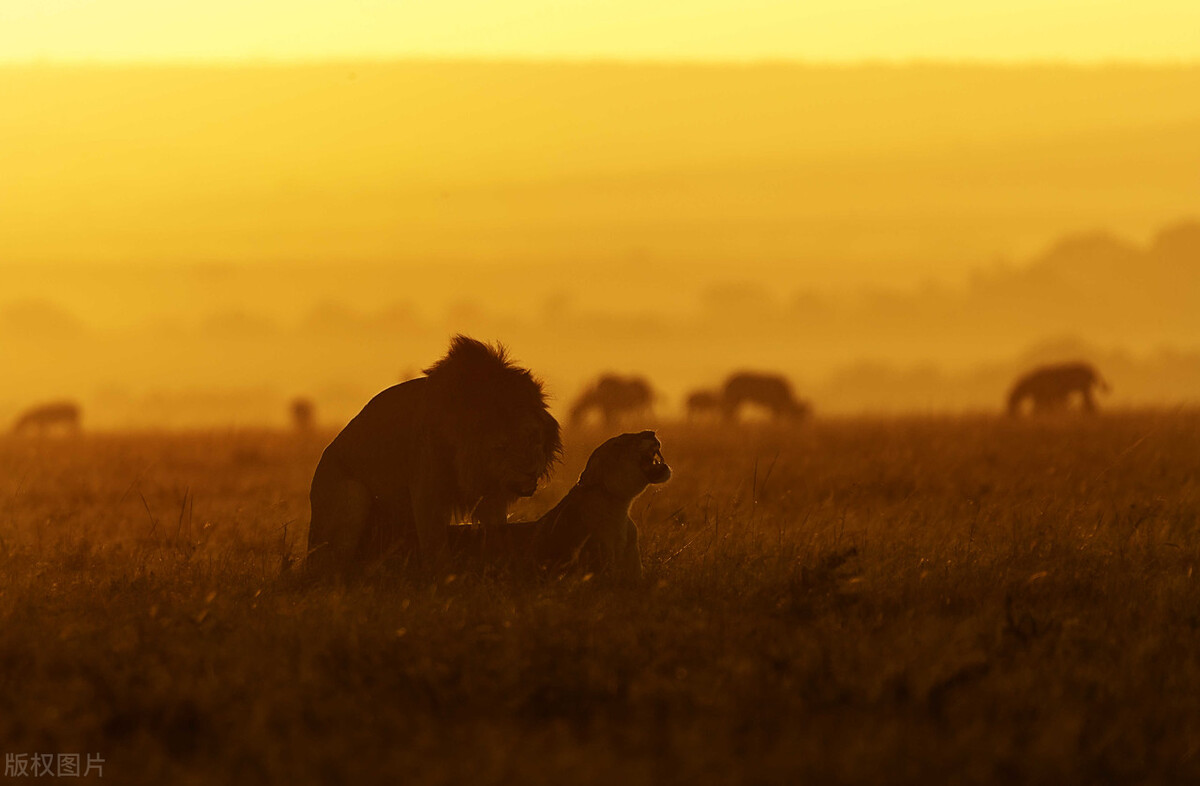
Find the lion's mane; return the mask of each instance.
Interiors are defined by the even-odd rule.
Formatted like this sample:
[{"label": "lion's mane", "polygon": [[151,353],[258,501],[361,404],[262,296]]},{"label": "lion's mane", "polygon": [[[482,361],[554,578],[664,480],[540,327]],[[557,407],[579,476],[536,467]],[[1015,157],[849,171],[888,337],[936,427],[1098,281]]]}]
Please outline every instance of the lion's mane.
[{"label": "lion's mane", "polygon": [[446,355],[428,368],[425,376],[396,385],[377,394],[328,446],[314,474],[311,492],[312,514],[309,536],[310,564],[315,572],[341,571],[399,551],[431,555],[444,545],[446,525],[463,518],[494,524],[503,523],[509,503],[530,493],[546,478],[562,452],[559,424],[548,411],[543,385],[531,372],[513,363],[503,348],[456,334]]}]

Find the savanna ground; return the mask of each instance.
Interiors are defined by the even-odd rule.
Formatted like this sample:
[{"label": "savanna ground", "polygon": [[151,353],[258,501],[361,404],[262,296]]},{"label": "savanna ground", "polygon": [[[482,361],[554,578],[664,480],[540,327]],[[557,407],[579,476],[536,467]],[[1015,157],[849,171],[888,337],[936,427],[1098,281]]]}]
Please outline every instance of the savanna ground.
[{"label": "savanna ground", "polygon": [[[103,435],[0,441],[0,753],[100,752],[106,780],[119,783],[346,782],[445,783],[878,782],[1196,782],[1200,771],[1200,414],[1174,411],[1020,423],[985,417],[819,421],[789,432],[758,425],[739,430],[659,429],[676,477],[635,503],[648,579],[641,589],[614,589],[576,578],[539,582],[470,575],[427,581],[385,574],[345,588],[305,586],[284,569],[305,543],[308,480],[327,437],[262,433]],[[607,434],[569,434],[567,459],[551,486],[517,512],[541,512],[570,485],[588,451]]]}]

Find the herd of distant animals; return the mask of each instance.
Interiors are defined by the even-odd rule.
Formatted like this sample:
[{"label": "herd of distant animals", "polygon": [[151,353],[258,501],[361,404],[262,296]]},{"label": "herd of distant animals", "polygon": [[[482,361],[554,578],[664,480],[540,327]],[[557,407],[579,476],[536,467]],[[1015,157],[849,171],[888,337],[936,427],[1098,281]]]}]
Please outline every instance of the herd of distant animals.
[{"label": "herd of distant animals", "polygon": [[[688,394],[684,402],[688,420],[697,421],[718,417],[727,422],[737,421],[745,406],[754,405],[767,412],[772,419],[782,421],[797,421],[808,417],[813,409],[809,403],[796,397],[788,380],[780,374],[745,371],[731,374],[719,390],[697,390]],[[656,396],[653,388],[646,378],[638,376],[623,376],[609,373],[601,376],[580,395],[570,409],[571,425],[579,426],[596,417],[606,426],[650,415]]]},{"label": "herd of distant animals", "polygon": [[[713,421],[736,422],[746,406],[756,406],[776,421],[800,421],[813,415],[811,403],[795,396],[787,379],[781,375],[767,372],[739,371],[730,375],[719,389],[697,389],[687,394],[683,402],[687,418],[691,422]],[[1109,385],[1093,366],[1081,361],[1037,367],[1016,380],[1007,397],[1006,410],[1012,417],[1027,413],[1046,415],[1068,411],[1075,400],[1080,411],[1091,414],[1098,409],[1093,391],[1110,392]],[[651,416],[658,395],[645,377],[604,373],[580,394],[569,410],[569,423],[578,427],[597,419],[606,427]],[[78,433],[82,426],[81,406],[71,401],[53,401],[34,406],[21,413],[12,426],[13,434]],[[310,398],[298,397],[288,403],[289,421],[297,432],[310,432],[316,428],[316,405]]]},{"label": "herd of distant animals", "polygon": [[[718,419],[728,423],[738,422],[747,406],[757,407],[775,421],[792,422],[808,419],[813,411],[811,403],[796,396],[788,380],[780,374],[752,371],[739,371],[730,375],[719,389],[697,389],[685,396],[685,409],[688,420],[694,422]],[[1081,361],[1037,367],[1018,379],[1008,393],[1006,410],[1013,417],[1024,413],[1049,414],[1069,410],[1073,399],[1078,399],[1079,410],[1089,413],[1097,411],[1093,389],[1109,392],[1109,386],[1091,365]],[[653,387],[644,377],[606,373],[585,389],[570,409],[570,422],[577,427],[597,418],[606,426],[650,416],[656,397]]]},{"label": "herd of distant animals", "polygon": [[[503,347],[455,335],[445,356],[425,369],[424,375],[393,386],[373,397],[327,446],[315,470],[310,491],[311,515],[305,564],[306,575],[313,579],[358,577],[388,563],[413,564],[422,569],[444,569],[448,559],[539,572],[573,570],[616,580],[638,580],[642,576],[637,530],[628,511],[641,492],[672,477],[654,431],[638,431],[611,437],[594,449],[578,481],[556,506],[535,522],[508,522],[508,507],[519,498],[531,496],[549,476],[562,454],[561,427],[549,410],[541,380],[510,360]],[[779,374],[741,371],[731,374],[719,389],[694,391],[686,397],[688,418],[736,423],[747,405],[757,407],[776,421],[799,421],[811,416],[811,404],[796,397],[788,380]],[[1016,380],[1007,399],[1008,414],[1062,412],[1077,397],[1082,412],[1095,412],[1094,388],[1107,392],[1108,384],[1085,362],[1038,367]],[[570,422],[577,427],[597,418],[608,428],[650,415],[656,394],[645,378],[605,374],[585,389],[570,409]],[[47,403],[23,412],[12,428],[18,434],[76,433],[82,424],[79,405],[66,401]],[[315,428],[315,406],[306,398],[292,400],[289,415],[298,432]]]}]

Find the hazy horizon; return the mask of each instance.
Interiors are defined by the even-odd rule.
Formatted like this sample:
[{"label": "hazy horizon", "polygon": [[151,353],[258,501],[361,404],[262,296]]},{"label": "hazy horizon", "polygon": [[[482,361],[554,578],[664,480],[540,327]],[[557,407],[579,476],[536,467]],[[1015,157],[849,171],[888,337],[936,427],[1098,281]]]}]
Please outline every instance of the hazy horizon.
[{"label": "hazy horizon", "polygon": [[1195,228],[1200,212],[1200,67],[932,65],[702,65],[409,61],[319,65],[7,66],[0,69],[0,99],[19,110],[0,115],[0,358],[11,380],[0,397],[0,419],[41,398],[81,397],[92,423],[278,421],[287,395],[315,395],[323,418],[346,418],[372,393],[437,358],[454,331],[503,342],[551,382],[561,403],[601,370],[647,373],[675,408],[686,388],[715,384],[736,366],[775,369],[789,375],[821,411],[992,408],[1019,367],[1035,358],[1082,354],[1112,369],[1119,406],[1200,399],[1200,247]]},{"label": "hazy horizon", "polygon": [[[651,276],[631,268],[591,292],[577,280],[605,281],[603,272],[577,268],[546,280],[550,268],[495,271],[528,283],[523,303],[487,296],[506,281],[477,270],[426,271],[421,290],[404,289],[405,271],[385,266],[349,266],[336,281],[319,267],[288,266],[76,268],[73,279],[49,290],[45,276],[20,277],[0,268],[0,287],[11,297],[0,301],[0,359],[12,379],[0,399],[0,419],[13,416],[30,401],[67,397],[82,400],[93,426],[281,424],[291,395],[315,398],[323,423],[344,422],[376,391],[415,374],[443,352],[448,337],[456,331],[503,343],[547,380],[556,411],[561,412],[587,383],[602,371],[645,374],[659,392],[658,415],[677,417],[686,391],[714,386],[733,370],[748,368],[783,372],[822,414],[994,411],[1015,375],[1039,363],[1086,359],[1099,367],[1116,388],[1106,407],[1197,405],[1200,397],[1200,220],[1164,225],[1150,242],[1137,243],[1109,234],[1070,235],[1016,266],[978,272],[967,287],[889,291],[876,288],[836,293],[774,287],[729,272],[724,278],[675,287],[667,309],[644,299],[606,307],[605,298],[619,293],[623,276],[636,275],[664,294],[682,271],[665,269]],[[126,322],[88,323],[73,309],[92,297],[119,309],[128,303],[157,309],[137,314],[125,307]]]}]

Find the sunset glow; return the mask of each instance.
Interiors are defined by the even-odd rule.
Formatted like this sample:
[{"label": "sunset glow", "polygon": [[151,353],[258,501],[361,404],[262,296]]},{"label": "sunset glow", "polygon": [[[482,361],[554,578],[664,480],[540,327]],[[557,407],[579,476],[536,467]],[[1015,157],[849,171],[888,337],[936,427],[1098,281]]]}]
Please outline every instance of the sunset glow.
[{"label": "sunset glow", "polygon": [[[743,364],[779,369],[820,389],[819,408],[989,407],[996,393],[970,377],[978,363],[1012,365],[1078,351],[1141,353],[1119,392],[1136,402],[1194,395],[1186,376],[1157,374],[1161,346],[1184,352],[1200,343],[1199,279],[1185,265],[1200,202],[1200,5],[1188,1],[890,0],[636,2],[629,0],[294,1],[6,0],[0,6],[0,356],[13,381],[0,393],[0,420],[33,399],[87,392],[96,423],[278,419],[287,390],[321,390],[322,411],[349,416],[369,392],[420,365],[459,329],[515,342],[565,399],[600,369],[654,369],[667,411],[681,412],[681,392]],[[152,391],[195,404],[149,406]],[[968,375],[939,383],[925,371]]]},{"label": "sunset glow", "polygon": [[824,0],[800,3],[787,0],[696,0],[648,3],[637,0],[520,0],[500,3],[493,0],[444,0],[437,2],[246,0],[7,0],[0,8],[0,60],[100,60],[321,59],[419,57],[716,60],[794,59],[824,61],[941,59],[1017,61],[1027,59],[1094,62],[1113,59],[1151,61],[1197,58],[1200,6],[1189,0],[987,0],[965,3],[955,0]]}]

